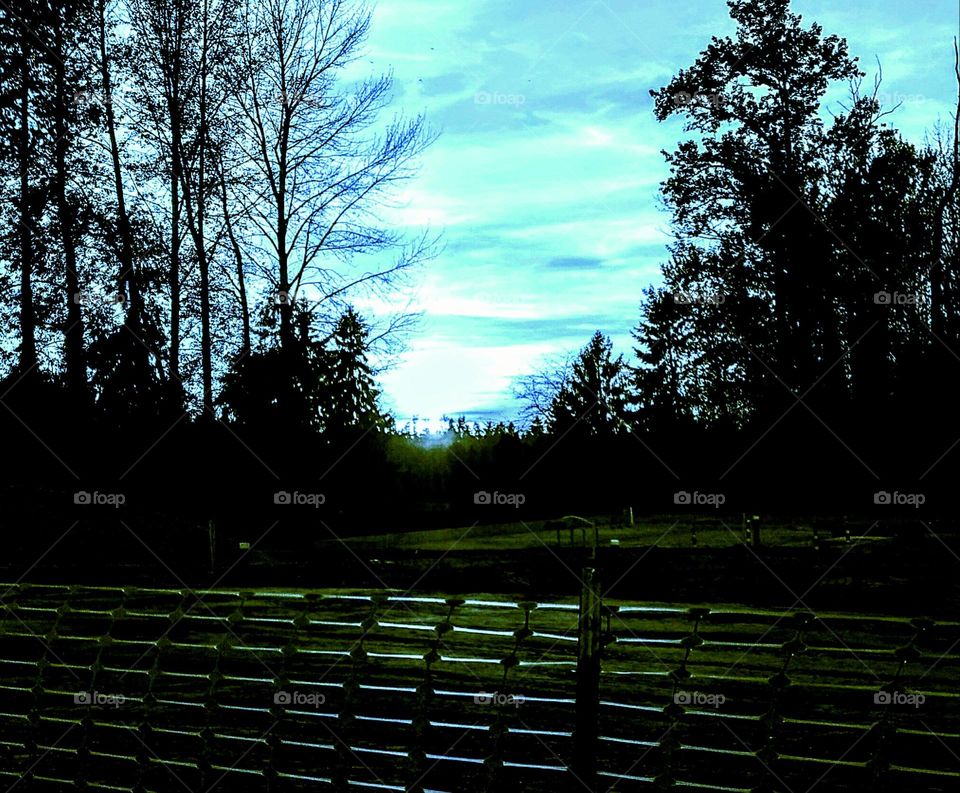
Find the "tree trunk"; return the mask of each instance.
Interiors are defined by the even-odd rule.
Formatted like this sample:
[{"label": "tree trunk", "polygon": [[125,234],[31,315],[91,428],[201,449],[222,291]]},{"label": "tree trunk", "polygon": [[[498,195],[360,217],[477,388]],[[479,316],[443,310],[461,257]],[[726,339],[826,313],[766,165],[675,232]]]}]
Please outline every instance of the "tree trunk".
[{"label": "tree trunk", "polygon": [[66,160],[68,148],[67,93],[66,67],[61,56],[66,56],[62,19],[58,16],[54,21],[55,49],[54,63],[56,88],[55,131],[57,139],[55,149],[56,169],[55,182],[59,228],[64,255],[65,271],[64,277],[67,318],[67,323],[64,333],[64,351],[67,386],[78,404],[87,404],[88,394],[84,348],[84,324],[79,297],[74,215],[67,196],[67,167]]},{"label": "tree trunk", "polygon": [[37,365],[36,329],[36,317],[33,303],[32,280],[33,258],[33,243],[29,173],[30,151],[30,86],[31,82],[30,51],[25,33],[20,40],[21,76],[22,82],[20,100],[20,138],[19,165],[20,187],[19,203],[21,276],[20,313],[21,344],[19,354],[19,362],[22,373]]},{"label": "tree trunk", "polygon": [[198,262],[200,281],[201,363],[203,411],[205,417],[213,419],[211,316],[209,278],[209,258],[205,243],[206,189],[206,161],[208,154],[207,125],[208,103],[207,91],[208,85],[209,23],[207,2],[203,2],[203,27],[200,62],[198,106],[199,117],[198,142],[196,154],[196,186],[190,176],[181,151],[176,154],[182,160],[183,193],[187,211],[187,216]]},{"label": "tree trunk", "polygon": [[281,163],[280,190],[277,197],[277,239],[279,274],[279,286],[280,333],[281,349],[287,352],[292,351],[295,343],[292,319],[292,304],[291,285],[289,279],[289,259],[287,247],[287,233],[285,211],[285,163]]},{"label": "tree trunk", "polygon": [[219,170],[222,208],[225,225],[228,237],[234,257],[237,277],[242,323],[242,346],[239,358],[245,358],[251,351],[251,331],[250,314],[244,274],[242,252],[235,235],[230,210],[228,204],[224,168],[221,162]]},{"label": "tree trunk", "polygon": [[121,164],[112,99],[112,93],[106,39],[106,13],[105,0],[99,0],[99,44],[101,63],[101,75],[106,113],[107,126],[118,212],[118,230],[120,237],[120,267],[118,275],[118,292],[127,297],[127,324],[140,340],[141,334],[141,313],[142,301],[135,271],[131,229],[125,203]]},{"label": "tree trunk", "polygon": [[180,277],[180,222],[181,206],[179,189],[180,177],[179,158],[176,153],[179,149],[179,131],[174,121],[174,114],[171,108],[171,122],[172,146],[170,192],[171,190],[171,236],[168,281],[170,292],[170,346],[168,371],[171,382],[180,382],[180,369],[179,365],[180,343],[181,286]]}]

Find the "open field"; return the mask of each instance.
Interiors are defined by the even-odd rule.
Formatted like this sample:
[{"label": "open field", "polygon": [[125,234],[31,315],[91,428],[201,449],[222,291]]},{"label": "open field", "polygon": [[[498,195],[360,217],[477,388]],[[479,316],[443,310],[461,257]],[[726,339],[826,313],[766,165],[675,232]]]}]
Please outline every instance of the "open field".
[{"label": "open field", "polygon": [[[42,556],[32,548],[12,549],[0,562],[0,576],[16,581],[29,568],[30,579],[37,582],[133,585],[268,587],[395,589],[400,591],[466,593],[482,591],[537,599],[577,597],[581,567],[588,563],[600,569],[609,596],[632,600],[743,603],[758,607],[788,608],[801,602],[809,608],[836,608],[884,614],[955,616],[960,608],[960,579],[956,575],[960,534],[942,524],[851,523],[848,542],[841,519],[820,522],[816,545],[808,521],[763,518],[760,548],[745,542],[740,526],[710,516],[648,519],[631,528],[603,522],[596,527],[600,540],[594,559],[591,528],[575,528],[572,546],[568,529],[547,528],[545,523],[482,525],[376,536],[343,536],[322,522],[295,538],[282,534],[283,526],[224,538],[213,562],[205,526],[174,534],[137,526],[143,542],[127,527],[102,522],[47,539],[38,533],[30,534],[35,543],[56,543]],[[698,525],[696,547],[690,543],[690,523]]]},{"label": "open field", "polygon": [[[567,516],[554,521],[539,521],[476,525],[437,530],[400,532],[346,539],[351,547],[368,550],[475,551],[512,550],[542,547],[588,547],[594,542],[594,527],[599,547],[642,548],[650,547],[673,548],[730,548],[744,544],[744,535],[740,516],[716,516],[665,515],[639,520],[631,526],[619,521],[614,522],[607,515]],[[799,548],[812,546],[814,539],[814,521],[801,519],[761,519],[762,542],[769,547]],[[849,524],[855,542],[885,542],[894,535],[893,527],[864,521]],[[819,520],[818,533],[822,542],[845,542],[845,527],[841,517],[830,521]],[[563,528],[550,524],[563,523]],[[339,542],[329,539],[326,544]]]}]

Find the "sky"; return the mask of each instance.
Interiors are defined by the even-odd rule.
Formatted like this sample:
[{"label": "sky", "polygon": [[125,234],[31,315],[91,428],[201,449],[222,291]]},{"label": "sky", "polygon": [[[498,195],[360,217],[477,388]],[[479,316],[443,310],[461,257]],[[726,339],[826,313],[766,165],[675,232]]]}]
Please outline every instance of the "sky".
[{"label": "sky", "polygon": [[[669,239],[669,218],[658,198],[658,185],[668,174],[661,152],[684,138],[681,120],[655,121],[649,90],[664,86],[679,69],[691,65],[710,38],[734,33],[724,0],[378,0],[366,56],[353,68],[394,73],[394,109],[409,115],[422,112],[439,137],[423,156],[418,176],[406,186],[389,221],[415,232],[425,227],[442,233],[443,251],[420,270],[410,298],[422,317],[394,366],[381,375],[385,402],[401,423],[416,415],[433,423],[444,414],[483,421],[515,418],[521,407],[513,395],[514,380],[580,349],[596,329],[605,332],[629,361],[633,358],[630,330],[638,320],[642,289],[657,282]],[[879,58],[884,77],[879,96],[886,106],[903,103],[889,121],[915,143],[939,120],[948,121],[955,104],[952,40],[960,27],[957,0],[794,0],[793,10],[847,40],[872,86]],[[831,107],[844,99],[847,88],[839,87],[828,98]],[[358,301],[358,308],[376,314],[386,306]]]}]

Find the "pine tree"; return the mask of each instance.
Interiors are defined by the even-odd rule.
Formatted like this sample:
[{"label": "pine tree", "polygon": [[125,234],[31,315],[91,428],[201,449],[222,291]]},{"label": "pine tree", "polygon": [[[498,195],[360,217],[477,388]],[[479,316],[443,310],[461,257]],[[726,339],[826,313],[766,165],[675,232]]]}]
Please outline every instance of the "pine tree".
[{"label": "pine tree", "polygon": [[392,419],[381,410],[379,403],[380,391],[376,383],[374,372],[368,360],[368,342],[369,332],[363,319],[351,306],[340,317],[323,353],[324,377],[321,412],[324,429],[331,433],[341,433],[351,429],[365,430],[386,428],[392,424]]},{"label": "pine tree", "polygon": [[622,356],[613,357],[611,341],[598,330],[572,364],[569,376],[552,400],[548,428],[551,433],[560,434],[579,428],[584,434],[609,436],[629,430],[632,420],[628,404],[628,372]]}]

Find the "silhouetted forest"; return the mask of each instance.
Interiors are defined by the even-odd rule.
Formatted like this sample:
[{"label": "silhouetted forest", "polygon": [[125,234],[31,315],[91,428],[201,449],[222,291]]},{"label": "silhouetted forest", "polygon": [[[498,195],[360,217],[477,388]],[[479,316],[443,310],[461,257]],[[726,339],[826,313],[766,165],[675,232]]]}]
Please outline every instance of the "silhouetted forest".
[{"label": "silhouetted forest", "polygon": [[[711,40],[692,64],[651,94],[657,119],[683,118],[686,138],[665,154],[671,172],[660,193],[675,236],[657,286],[637,285],[636,359],[618,357],[600,330],[567,366],[530,375],[517,386],[526,411],[516,424],[474,424],[454,417],[445,433],[419,433],[384,410],[377,367],[414,327],[411,313],[364,317],[354,306],[363,297],[391,298],[437,251],[434,237],[405,237],[380,218],[434,136],[424,117],[393,115],[389,75],[358,80],[347,71],[363,48],[371,17],[351,2],[188,0],[35,1],[0,4],[0,334],[3,519],[40,530],[71,521],[134,516],[172,537],[213,521],[226,529],[280,520],[290,536],[323,523],[343,532],[559,514],[573,510],[678,510],[690,506],[677,493],[722,494],[725,509],[785,511],[915,509],[951,510],[960,444],[960,158],[957,117],[932,127],[923,146],[904,140],[845,42],[791,12],[788,0],[730,0],[735,35]],[[524,499],[483,504],[478,493],[522,494]],[[827,110],[825,95],[841,85],[848,100]]]}]

